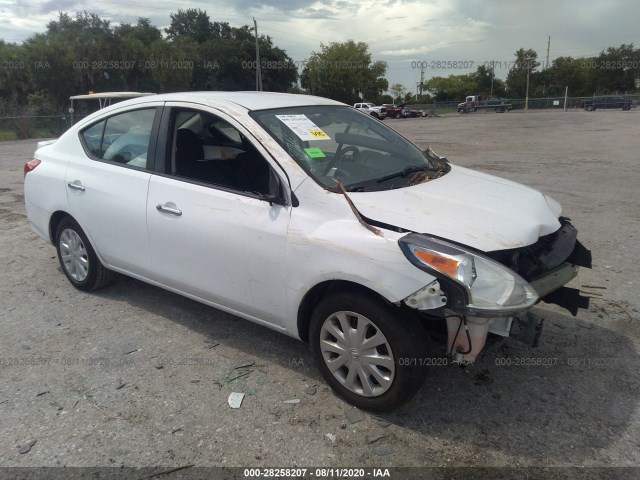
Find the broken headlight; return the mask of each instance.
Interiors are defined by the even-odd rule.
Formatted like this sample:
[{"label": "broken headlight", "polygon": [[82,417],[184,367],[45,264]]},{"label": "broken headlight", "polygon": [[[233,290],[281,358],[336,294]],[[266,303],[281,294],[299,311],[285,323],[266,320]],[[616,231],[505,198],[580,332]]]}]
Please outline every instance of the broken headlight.
[{"label": "broken headlight", "polygon": [[400,248],[411,263],[439,279],[451,301],[451,307],[460,313],[477,316],[509,316],[527,310],[538,301],[538,295],[531,285],[516,273],[503,265],[487,257],[459,246],[432,237],[411,233],[399,239]]}]

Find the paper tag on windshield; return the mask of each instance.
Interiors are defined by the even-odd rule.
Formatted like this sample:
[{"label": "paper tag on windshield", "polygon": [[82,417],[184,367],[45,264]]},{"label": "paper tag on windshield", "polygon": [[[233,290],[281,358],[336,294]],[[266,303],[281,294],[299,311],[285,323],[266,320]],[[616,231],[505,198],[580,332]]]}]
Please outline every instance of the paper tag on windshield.
[{"label": "paper tag on windshield", "polygon": [[294,132],[301,140],[305,141],[326,140],[330,140],[330,137],[320,128],[316,125],[304,114],[300,114],[296,115],[277,115],[275,116]]},{"label": "paper tag on windshield", "polygon": [[304,150],[310,158],[325,158],[326,156],[323,151],[319,148],[305,148]]}]

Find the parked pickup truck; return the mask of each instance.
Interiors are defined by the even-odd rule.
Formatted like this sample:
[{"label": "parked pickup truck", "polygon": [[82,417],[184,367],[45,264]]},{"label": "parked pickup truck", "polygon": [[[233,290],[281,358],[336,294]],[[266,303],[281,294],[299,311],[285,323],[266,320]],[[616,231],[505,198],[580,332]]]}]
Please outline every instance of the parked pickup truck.
[{"label": "parked pickup truck", "polygon": [[459,113],[465,113],[476,112],[481,109],[489,110],[490,109],[496,112],[504,112],[512,110],[512,105],[509,100],[501,97],[496,97],[489,99],[480,95],[470,95],[472,96],[467,96],[465,101],[458,104],[457,109]]},{"label": "parked pickup truck", "polygon": [[373,116],[381,120],[383,120],[387,115],[387,111],[385,106],[377,106],[373,103],[367,102],[360,103],[355,103],[353,107],[363,112],[368,113]]},{"label": "parked pickup truck", "polygon": [[606,96],[601,96],[582,99],[578,104],[578,108],[583,108],[587,111],[594,111],[598,109],[615,109],[630,110],[632,107],[632,101],[625,98],[626,97],[611,95]]},{"label": "parked pickup truck", "polygon": [[391,118],[397,118],[395,119],[405,118],[409,116],[409,109],[404,107],[404,105],[386,104],[382,104],[386,109],[387,116]]}]

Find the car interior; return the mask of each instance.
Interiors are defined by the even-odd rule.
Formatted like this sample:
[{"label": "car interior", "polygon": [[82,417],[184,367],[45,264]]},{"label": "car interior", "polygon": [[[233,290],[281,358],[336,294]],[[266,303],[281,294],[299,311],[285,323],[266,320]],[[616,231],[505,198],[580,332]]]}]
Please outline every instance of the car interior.
[{"label": "car interior", "polygon": [[150,137],[156,109],[142,109],[115,115],[90,126],[81,132],[85,148],[90,155],[96,158],[134,167],[145,168],[147,164],[147,155]]},{"label": "car interior", "polygon": [[171,130],[172,146],[171,151],[171,174],[200,182],[224,187],[235,190],[262,195],[268,195],[270,190],[270,167],[268,163],[242,133],[227,122],[206,112],[191,110],[174,110],[172,115]]}]

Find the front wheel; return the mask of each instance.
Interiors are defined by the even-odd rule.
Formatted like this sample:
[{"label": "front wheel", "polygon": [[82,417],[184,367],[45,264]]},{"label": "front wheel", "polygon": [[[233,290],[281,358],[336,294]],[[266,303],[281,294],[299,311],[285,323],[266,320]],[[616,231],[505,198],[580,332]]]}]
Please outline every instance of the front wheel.
[{"label": "front wheel", "polygon": [[58,225],[56,231],[56,247],[59,261],[63,272],[70,282],[77,288],[84,291],[92,291],[107,285],[112,279],[113,272],[105,268],[97,257],[86,235],[76,221],[69,217],[65,217]]},{"label": "front wheel", "polygon": [[388,305],[384,301],[357,293],[344,292],[327,297],[318,304],[311,319],[310,332],[311,349],[316,363],[325,380],[339,396],[357,407],[372,411],[389,411],[407,401],[418,391],[424,380],[424,371],[420,361],[423,352],[427,349],[426,336],[421,325],[412,316],[402,317],[398,308]]}]

